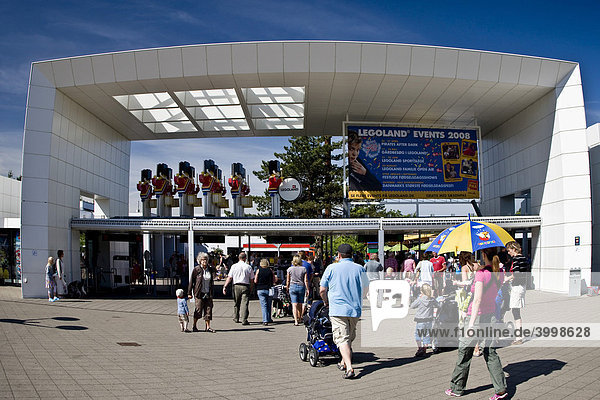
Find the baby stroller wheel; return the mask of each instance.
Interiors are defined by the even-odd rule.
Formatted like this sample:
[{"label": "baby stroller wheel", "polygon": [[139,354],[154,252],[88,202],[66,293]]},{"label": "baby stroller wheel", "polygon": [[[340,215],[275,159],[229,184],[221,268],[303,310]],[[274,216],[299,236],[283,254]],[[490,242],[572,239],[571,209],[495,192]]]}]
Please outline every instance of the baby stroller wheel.
[{"label": "baby stroller wheel", "polygon": [[304,362],[308,361],[308,350],[306,344],[304,342],[300,344],[299,349],[299,355],[300,359]]},{"label": "baby stroller wheel", "polygon": [[308,355],[309,357],[309,362],[312,367],[316,367],[318,364],[319,358],[319,354],[317,350],[313,347],[310,347]]}]

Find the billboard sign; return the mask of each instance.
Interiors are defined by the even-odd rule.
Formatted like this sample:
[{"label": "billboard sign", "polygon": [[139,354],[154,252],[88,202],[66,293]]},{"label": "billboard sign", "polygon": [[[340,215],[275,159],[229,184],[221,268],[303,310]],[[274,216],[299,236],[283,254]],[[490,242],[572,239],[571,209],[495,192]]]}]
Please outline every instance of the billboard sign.
[{"label": "billboard sign", "polygon": [[479,197],[478,129],[474,128],[465,129],[443,128],[426,128],[395,126],[369,126],[347,125],[348,147],[347,159],[348,171],[348,199],[475,199]]}]

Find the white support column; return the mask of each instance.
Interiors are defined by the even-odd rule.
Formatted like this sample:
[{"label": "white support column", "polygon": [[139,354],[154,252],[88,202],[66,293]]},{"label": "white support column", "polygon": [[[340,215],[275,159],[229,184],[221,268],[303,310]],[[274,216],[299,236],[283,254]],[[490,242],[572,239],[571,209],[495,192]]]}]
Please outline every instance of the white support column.
[{"label": "white support column", "polygon": [[188,231],[188,265],[189,281],[191,281],[191,276],[193,271],[194,265],[194,249],[195,245],[194,240],[194,233],[192,224],[190,222],[190,227]]},{"label": "white support column", "polygon": [[[73,267],[75,264],[73,263],[73,259],[74,261],[72,245],[73,239],[72,229],[68,229],[68,247],[66,250],[66,254],[65,258],[69,260],[68,270],[69,270],[68,274],[64,270],[63,275],[68,275],[67,279],[67,282],[72,282],[73,280]],[[78,281],[80,279],[80,275],[79,277]]]},{"label": "white support column", "polygon": [[[151,253],[151,237],[150,233],[144,231],[143,236],[143,255],[147,251]],[[144,264],[143,266],[144,270],[144,274],[146,274],[149,267],[145,258],[144,259]]]}]

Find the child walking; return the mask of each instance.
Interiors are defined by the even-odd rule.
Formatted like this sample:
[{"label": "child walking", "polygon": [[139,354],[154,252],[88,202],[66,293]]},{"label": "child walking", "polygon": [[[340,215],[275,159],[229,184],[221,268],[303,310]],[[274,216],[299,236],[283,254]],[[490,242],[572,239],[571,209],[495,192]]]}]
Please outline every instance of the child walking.
[{"label": "child walking", "polygon": [[57,273],[55,263],[53,257],[48,257],[47,264],[45,268],[45,285],[48,291],[49,302],[53,302],[59,300],[57,296],[56,280]]},{"label": "child walking", "polygon": [[415,338],[418,348],[415,357],[421,357],[425,355],[427,346],[431,344],[431,340],[430,331],[432,327],[434,308],[439,307],[438,303],[432,296],[432,290],[429,284],[425,283],[420,287],[421,294],[410,306],[411,309],[417,309],[414,319],[416,323],[415,334]]},{"label": "child walking", "polygon": [[176,291],[178,311],[178,318],[181,328],[181,332],[191,332],[188,330],[189,316],[189,311],[187,302],[187,298],[184,294],[184,290],[180,288]]}]

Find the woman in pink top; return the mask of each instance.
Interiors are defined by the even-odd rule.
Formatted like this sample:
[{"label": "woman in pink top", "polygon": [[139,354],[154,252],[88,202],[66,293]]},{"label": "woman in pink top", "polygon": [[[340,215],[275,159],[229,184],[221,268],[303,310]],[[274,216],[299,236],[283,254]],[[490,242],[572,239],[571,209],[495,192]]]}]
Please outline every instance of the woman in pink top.
[{"label": "woman in pink top", "polygon": [[415,267],[415,262],[412,254],[408,253],[407,252],[407,257],[404,262],[403,264],[403,268],[402,269],[404,273],[404,278],[408,279],[412,279]]},{"label": "woman in pink top", "polygon": [[[494,247],[482,250],[485,267],[476,271],[474,282],[472,286],[473,300],[468,310],[469,320],[467,329],[485,328],[491,326],[495,312],[495,298],[504,279],[503,274],[500,270],[500,263]],[[460,397],[464,392],[474,351],[474,345],[479,338],[468,335],[460,338],[458,350],[458,359],[451,378],[451,387],[444,392],[449,396],[454,397]],[[496,350],[492,345],[490,338],[483,338],[483,355],[491,378],[495,393],[489,400],[503,399],[507,396],[506,387],[506,381],[501,362]]]}]

